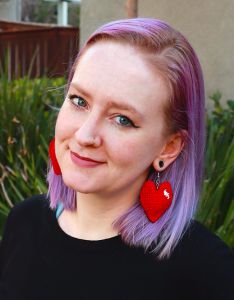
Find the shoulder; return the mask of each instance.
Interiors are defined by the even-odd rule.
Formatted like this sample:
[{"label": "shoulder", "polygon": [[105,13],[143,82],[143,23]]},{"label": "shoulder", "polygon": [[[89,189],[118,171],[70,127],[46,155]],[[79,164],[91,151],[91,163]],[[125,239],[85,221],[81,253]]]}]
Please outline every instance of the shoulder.
[{"label": "shoulder", "polygon": [[35,245],[37,239],[41,231],[43,226],[47,221],[49,216],[53,214],[53,213],[49,206],[49,201],[45,195],[41,194],[30,197],[21,202],[16,204],[11,210],[7,218],[3,233],[3,236],[0,245],[0,273],[5,260],[6,261],[11,255],[15,256],[16,250],[22,249],[23,253],[25,253]]},{"label": "shoulder", "polygon": [[233,255],[234,252],[229,248],[229,246],[214,233],[213,233],[201,223],[193,219],[192,221],[184,234],[178,247],[178,251],[182,252],[189,250],[189,253],[196,256],[196,258],[205,259],[210,258],[210,259],[216,255],[220,255],[224,252],[229,252]]},{"label": "shoulder", "polygon": [[230,249],[230,247],[214,233],[212,232],[201,223],[193,219],[191,222],[174,251],[173,256],[176,258],[182,258],[186,262],[192,262],[196,265],[203,264],[201,263],[211,264],[214,262],[218,263],[219,259],[223,261],[227,256],[231,261],[234,265],[234,251]]},{"label": "shoulder", "polygon": [[18,227],[19,225],[22,229],[22,225],[26,225],[30,223],[30,226],[34,224],[38,224],[43,215],[52,213],[52,209],[51,211],[49,204],[49,200],[44,193],[39,195],[35,195],[28,198],[27,198],[21,202],[17,203],[11,210],[8,216],[7,221],[7,225],[11,227]]},{"label": "shoulder", "polygon": [[234,291],[234,252],[227,244],[198,221],[193,220],[177,246],[172,256],[172,262],[173,266],[177,266],[180,270],[182,269],[186,278],[188,275],[192,282],[199,282],[203,289],[213,293],[215,299],[232,299]]},{"label": "shoulder", "polygon": [[27,212],[29,209],[32,213],[32,211],[40,209],[44,209],[49,208],[49,200],[46,195],[47,194],[37,194],[39,195],[34,195],[23,200],[23,201],[16,204],[15,205],[12,209],[12,212],[14,213]]}]

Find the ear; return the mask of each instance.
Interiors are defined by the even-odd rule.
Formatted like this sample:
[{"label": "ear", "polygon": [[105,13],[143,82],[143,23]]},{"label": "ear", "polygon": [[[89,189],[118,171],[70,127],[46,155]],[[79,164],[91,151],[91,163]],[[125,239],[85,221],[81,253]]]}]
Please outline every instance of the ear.
[{"label": "ear", "polygon": [[[182,130],[180,131],[175,133],[169,136],[166,141],[159,156],[153,161],[153,167],[154,167],[156,171],[161,171],[167,168],[177,157],[181,152],[184,146],[185,142],[185,137],[187,136],[187,132],[186,130]],[[164,165],[161,169],[159,166],[159,162],[161,159],[164,163]]]}]

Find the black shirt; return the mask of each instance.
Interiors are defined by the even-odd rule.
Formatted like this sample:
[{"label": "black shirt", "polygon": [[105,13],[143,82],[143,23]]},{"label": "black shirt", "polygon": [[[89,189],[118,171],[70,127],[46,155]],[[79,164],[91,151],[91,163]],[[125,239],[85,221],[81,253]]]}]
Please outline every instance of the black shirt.
[{"label": "black shirt", "polygon": [[122,240],[120,235],[115,237],[97,241],[91,241],[74,238],[66,234],[60,227],[57,221],[55,212],[49,208],[49,203],[44,194],[27,199],[13,208],[8,217],[3,238],[0,247],[0,300],[38,299],[49,300],[55,299],[102,300],[170,299],[184,299],[188,300],[195,299],[216,299],[229,300],[234,299],[234,252],[230,250],[226,244],[197,221],[193,221],[169,259],[161,261],[155,261],[150,253],[145,253],[144,248],[127,246]]}]

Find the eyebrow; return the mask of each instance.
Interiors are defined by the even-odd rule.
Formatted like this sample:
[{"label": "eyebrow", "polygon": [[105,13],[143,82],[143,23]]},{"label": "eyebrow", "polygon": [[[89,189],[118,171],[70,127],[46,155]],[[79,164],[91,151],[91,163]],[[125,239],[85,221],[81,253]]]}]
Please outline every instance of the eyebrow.
[{"label": "eyebrow", "polygon": [[[111,99],[108,101],[108,105],[114,107],[124,110],[127,110],[133,113],[134,114],[138,115],[139,117],[143,119],[144,118],[143,116],[137,109],[130,105],[125,103],[121,103],[118,101],[113,100],[115,99]],[[78,84],[73,82],[72,81],[70,85],[78,91],[80,91],[85,97],[92,98],[92,96],[83,88]]]}]

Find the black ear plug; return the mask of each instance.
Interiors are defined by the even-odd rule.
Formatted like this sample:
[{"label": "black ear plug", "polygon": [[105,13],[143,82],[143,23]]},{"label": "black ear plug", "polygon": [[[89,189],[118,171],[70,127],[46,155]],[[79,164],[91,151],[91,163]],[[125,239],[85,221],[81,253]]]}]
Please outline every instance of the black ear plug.
[{"label": "black ear plug", "polygon": [[159,162],[159,166],[161,169],[164,165],[164,163],[161,159]]}]

